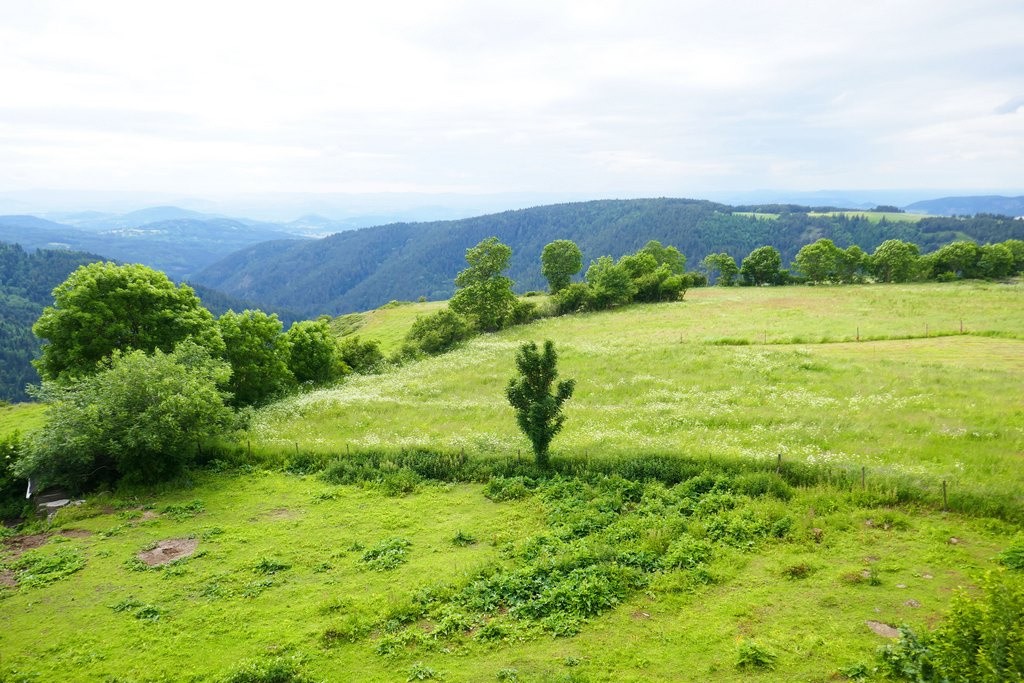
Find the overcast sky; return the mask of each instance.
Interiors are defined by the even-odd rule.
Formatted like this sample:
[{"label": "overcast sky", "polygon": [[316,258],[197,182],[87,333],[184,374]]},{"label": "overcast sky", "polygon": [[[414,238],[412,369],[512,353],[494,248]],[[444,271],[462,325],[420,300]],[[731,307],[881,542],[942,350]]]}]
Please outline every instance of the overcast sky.
[{"label": "overcast sky", "polygon": [[907,0],[846,2],[779,1],[460,1],[224,2],[215,0],[162,2],[0,0],[0,188],[9,192],[40,188],[174,192],[198,196],[275,192],[570,193],[589,196],[699,196],[704,192],[766,188],[798,190],[893,188],[1022,188],[1024,182],[1024,1]]}]

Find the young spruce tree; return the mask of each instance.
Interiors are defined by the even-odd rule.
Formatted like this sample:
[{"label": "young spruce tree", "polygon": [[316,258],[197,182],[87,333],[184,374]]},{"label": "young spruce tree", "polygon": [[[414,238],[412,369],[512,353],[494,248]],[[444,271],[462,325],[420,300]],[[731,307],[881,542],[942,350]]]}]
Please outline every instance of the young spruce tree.
[{"label": "young spruce tree", "polygon": [[551,387],[558,374],[556,367],[557,357],[552,340],[547,340],[541,353],[535,342],[524,343],[517,352],[515,360],[520,376],[510,379],[506,392],[509,401],[516,413],[517,421],[521,429],[531,442],[537,464],[545,468],[549,465],[548,451],[550,443],[561,429],[565,419],[562,413],[562,404],[572,396],[576,380],[569,379],[559,382],[555,393],[551,394]]}]

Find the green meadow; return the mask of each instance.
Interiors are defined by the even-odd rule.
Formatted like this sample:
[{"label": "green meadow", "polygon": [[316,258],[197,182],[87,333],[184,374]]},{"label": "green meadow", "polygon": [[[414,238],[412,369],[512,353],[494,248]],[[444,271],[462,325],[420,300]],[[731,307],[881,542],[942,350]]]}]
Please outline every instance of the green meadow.
[{"label": "green meadow", "polygon": [[[1024,517],[1024,285],[955,284],[690,290],[683,301],[550,319],[476,338],[456,351],[283,400],[257,411],[248,428],[226,440],[205,467],[162,487],[104,492],[6,539],[0,557],[0,681],[788,681],[887,680],[877,654],[902,624],[922,633],[943,622],[955,594],[976,591],[986,572],[1001,572],[1000,553],[1020,542]],[[553,442],[554,474],[535,471],[504,395],[516,348],[525,340],[554,340],[562,376],[578,380],[563,432]],[[395,305],[335,322],[336,328],[396,348],[416,315],[435,311],[442,303]],[[38,406],[0,408],[0,434],[37,425],[43,418]],[[146,563],[168,540],[194,551],[150,568]]]},{"label": "green meadow", "polygon": [[894,212],[866,211],[834,211],[825,213],[816,213],[812,212],[807,215],[812,216],[832,216],[841,215],[850,218],[864,218],[873,223],[878,223],[884,220],[891,222],[917,222],[924,218],[929,217],[927,214]]},{"label": "green meadow", "polygon": [[[869,470],[869,474],[907,476],[936,491],[944,479],[952,490],[992,491],[1021,501],[1024,479],[1018,456],[1024,449],[1024,321],[1021,285],[963,284],[841,287],[711,288],[690,291],[683,302],[632,307],[619,311],[553,318],[475,339],[459,351],[406,366],[381,376],[356,377],[338,387],[289,398],[260,412],[248,437],[256,447],[274,450],[289,447],[328,453],[355,449],[402,448],[458,449],[476,456],[508,456],[529,448],[512,418],[502,391],[512,373],[514,349],[525,340],[553,339],[559,352],[561,375],[577,379],[576,395],[567,407],[568,421],[553,446],[556,455],[616,457],[641,452],[720,458],[787,460]],[[396,309],[407,319],[415,305]],[[370,324],[359,334],[374,336]]]}]

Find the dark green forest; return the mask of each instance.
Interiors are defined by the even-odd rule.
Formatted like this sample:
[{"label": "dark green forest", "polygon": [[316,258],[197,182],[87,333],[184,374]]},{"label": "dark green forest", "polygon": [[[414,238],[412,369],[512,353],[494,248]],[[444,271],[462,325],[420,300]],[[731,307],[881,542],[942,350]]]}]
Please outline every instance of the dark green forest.
[{"label": "dark green forest", "polygon": [[739,261],[753,249],[766,244],[780,250],[784,265],[790,263],[802,246],[826,237],[842,248],[855,244],[869,252],[889,238],[915,242],[924,254],[954,240],[967,239],[982,243],[1024,237],[1024,222],[989,214],[971,218],[928,218],[918,221],[873,221],[858,215],[810,215],[828,209],[781,205],[732,207],[707,201],[680,199],[599,200],[546,206],[460,220],[416,224],[402,223],[345,232],[314,242],[267,242],[238,252],[199,273],[193,280],[262,305],[288,308],[308,316],[370,310],[391,300],[448,299],[453,293],[453,279],[463,266],[465,250],[492,235],[512,248],[513,253],[508,274],[521,292],[546,288],[538,263],[544,246],[555,239],[569,239],[579,244],[585,264],[603,255],[616,257],[636,251],[651,239],[676,246],[687,258],[691,270],[709,253],[726,252]]},{"label": "dark green forest", "polygon": [[30,362],[38,353],[40,342],[31,331],[31,326],[38,318],[45,306],[52,303],[52,290],[80,266],[103,258],[89,253],[60,250],[41,250],[29,253],[19,245],[0,242],[0,399],[10,401],[26,400],[25,385],[39,382],[39,377]]}]

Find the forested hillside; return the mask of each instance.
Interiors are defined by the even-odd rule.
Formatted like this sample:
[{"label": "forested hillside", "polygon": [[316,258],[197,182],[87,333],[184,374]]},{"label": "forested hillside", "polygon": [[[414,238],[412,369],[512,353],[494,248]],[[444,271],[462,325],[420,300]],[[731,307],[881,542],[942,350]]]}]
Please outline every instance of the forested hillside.
[{"label": "forested hillside", "polygon": [[341,233],[315,242],[260,244],[234,254],[198,273],[196,281],[247,299],[290,308],[311,315],[372,309],[390,300],[444,299],[452,295],[454,275],[463,267],[465,250],[488,236],[495,236],[514,250],[509,273],[520,292],[546,286],[538,268],[543,246],[556,239],[574,240],[582,250],[585,263],[602,255],[621,256],[654,239],[681,249],[692,269],[709,253],[726,251],[739,261],[753,249],[766,244],[778,248],[787,265],[802,246],[825,236],[841,247],[856,244],[869,252],[886,239],[896,238],[917,243],[925,253],[956,239],[972,239],[982,243],[1024,236],[1024,223],[994,216],[965,219],[906,216],[906,220],[785,205],[733,207],[706,201],[681,199],[601,200],[545,206],[460,220],[414,224],[402,223]]},{"label": "forested hillside", "polygon": [[0,242],[0,399],[10,401],[26,400],[27,396],[24,390],[26,384],[39,382],[39,378],[31,363],[39,347],[39,340],[33,335],[31,328],[43,309],[52,300],[51,291],[79,266],[103,258],[92,254],[62,250],[44,250],[28,253],[19,245]]}]

